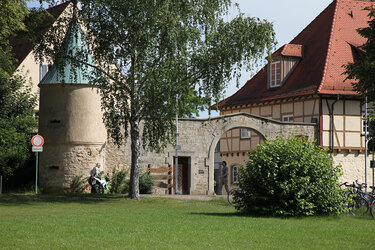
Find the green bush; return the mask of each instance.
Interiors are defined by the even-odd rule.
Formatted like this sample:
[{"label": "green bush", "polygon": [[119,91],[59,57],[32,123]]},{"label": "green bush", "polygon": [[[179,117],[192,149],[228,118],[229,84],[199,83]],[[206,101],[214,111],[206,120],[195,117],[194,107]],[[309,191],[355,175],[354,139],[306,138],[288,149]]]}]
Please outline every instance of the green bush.
[{"label": "green bush", "polygon": [[116,168],[113,168],[112,174],[111,187],[111,193],[116,194],[123,194],[128,192],[129,190],[129,185],[127,181],[126,182],[126,177],[127,173],[126,170],[121,170],[117,171]]},{"label": "green bush", "polygon": [[152,188],[154,184],[154,182],[150,176],[146,171],[145,173],[141,174],[139,180],[139,190],[140,194],[151,194],[152,192]]},{"label": "green bush", "polygon": [[249,158],[245,168],[241,168],[240,172],[239,185],[244,191],[234,197],[236,209],[248,214],[272,216],[297,216],[318,215],[337,214],[343,211],[343,200],[338,180],[341,175],[341,167],[333,165],[332,157],[328,154],[327,150],[322,149],[312,141],[307,140],[296,137],[285,138],[280,136],[275,139],[259,144],[256,149],[248,153]]},{"label": "green bush", "polygon": [[87,187],[87,178],[82,176],[74,176],[70,185],[70,192],[73,193],[83,193]]}]

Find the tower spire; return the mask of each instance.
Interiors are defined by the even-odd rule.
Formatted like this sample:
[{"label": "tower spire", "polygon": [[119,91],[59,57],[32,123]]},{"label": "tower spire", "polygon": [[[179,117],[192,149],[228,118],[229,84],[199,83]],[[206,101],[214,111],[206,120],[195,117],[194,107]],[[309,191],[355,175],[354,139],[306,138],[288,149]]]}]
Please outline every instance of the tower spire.
[{"label": "tower spire", "polygon": [[89,66],[94,64],[84,33],[82,30],[77,17],[77,1],[73,0],[73,15],[61,46],[59,55],[51,69],[42,80],[39,84],[90,84],[90,80],[87,76],[93,74],[93,67]]}]

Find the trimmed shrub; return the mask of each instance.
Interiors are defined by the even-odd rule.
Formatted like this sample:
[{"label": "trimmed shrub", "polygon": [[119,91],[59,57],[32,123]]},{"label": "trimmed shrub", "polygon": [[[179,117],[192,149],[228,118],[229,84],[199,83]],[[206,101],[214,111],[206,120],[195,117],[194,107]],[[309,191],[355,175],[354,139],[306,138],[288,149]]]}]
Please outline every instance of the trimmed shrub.
[{"label": "trimmed shrub", "polygon": [[116,194],[123,194],[128,192],[129,190],[129,185],[127,181],[126,182],[126,177],[127,173],[126,170],[121,170],[117,171],[116,168],[113,168],[112,174],[111,187],[111,193]]},{"label": "trimmed shrub", "polygon": [[341,175],[341,167],[333,164],[332,158],[325,149],[316,146],[314,142],[297,137],[284,138],[280,136],[276,138],[258,145],[258,148],[248,153],[249,159],[244,167],[240,168],[239,185],[243,191],[235,196],[235,205],[238,210],[248,214],[267,216],[299,216],[318,215],[339,214],[343,209],[343,199],[342,192],[339,186],[339,178]]},{"label": "trimmed shrub", "polygon": [[82,176],[74,176],[70,185],[70,192],[73,193],[82,193],[86,190],[87,186],[87,178]]},{"label": "trimmed shrub", "polygon": [[140,194],[151,194],[152,192],[152,188],[154,184],[154,182],[150,176],[146,171],[145,173],[141,174],[139,180],[139,190]]}]

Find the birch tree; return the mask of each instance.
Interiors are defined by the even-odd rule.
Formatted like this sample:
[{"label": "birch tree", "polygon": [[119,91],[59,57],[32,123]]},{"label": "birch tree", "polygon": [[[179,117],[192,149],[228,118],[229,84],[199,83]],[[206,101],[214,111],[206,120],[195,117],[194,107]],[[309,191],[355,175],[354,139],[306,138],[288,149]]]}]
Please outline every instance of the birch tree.
[{"label": "birch tree", "polygon": [[[117,145],[122,145],[130,136],[131,152],[130,198],[139,200],[139,163],[141,146],[150,151],[160,151],[174,141],[176,130],[174,120],[176,112],[181,116],[190,116],[202,107],[207,107],[213,102],[218,102],[230,79],[239,79],[243,67],[249,69],[265,57],[265,53],[271,50],[275,44],[273,26],[268,21],[246,16],[229,0],[188,0],[184,1],[168,0],[133,0],[121,1],[99,0],[82,0],[79,4],[79,18],[87,29],[87,40],[95,62],[95,82],[100,83],[105,123],[110,136]],[[87,63],[82,55],[73,59],[79,63]],[[228,18],[231,11],[237,12],[234,18]],[[49,43],[60,39],[44,39]]]}]

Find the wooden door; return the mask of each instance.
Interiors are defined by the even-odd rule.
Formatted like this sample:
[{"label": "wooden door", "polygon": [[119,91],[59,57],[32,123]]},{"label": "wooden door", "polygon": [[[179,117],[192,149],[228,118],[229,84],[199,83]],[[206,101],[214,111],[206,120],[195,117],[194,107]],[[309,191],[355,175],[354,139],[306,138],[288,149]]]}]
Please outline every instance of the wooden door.
[{"label": "wooden door", "polygon": [[[189,172],[188,157],[179,157],[178,160],[178,171],[177,175],[178,181],[178,185],[177,190],[179,194],[189,194],[190,192]],[[173,167],[173,187],[175,187],[175,167]]]}]

